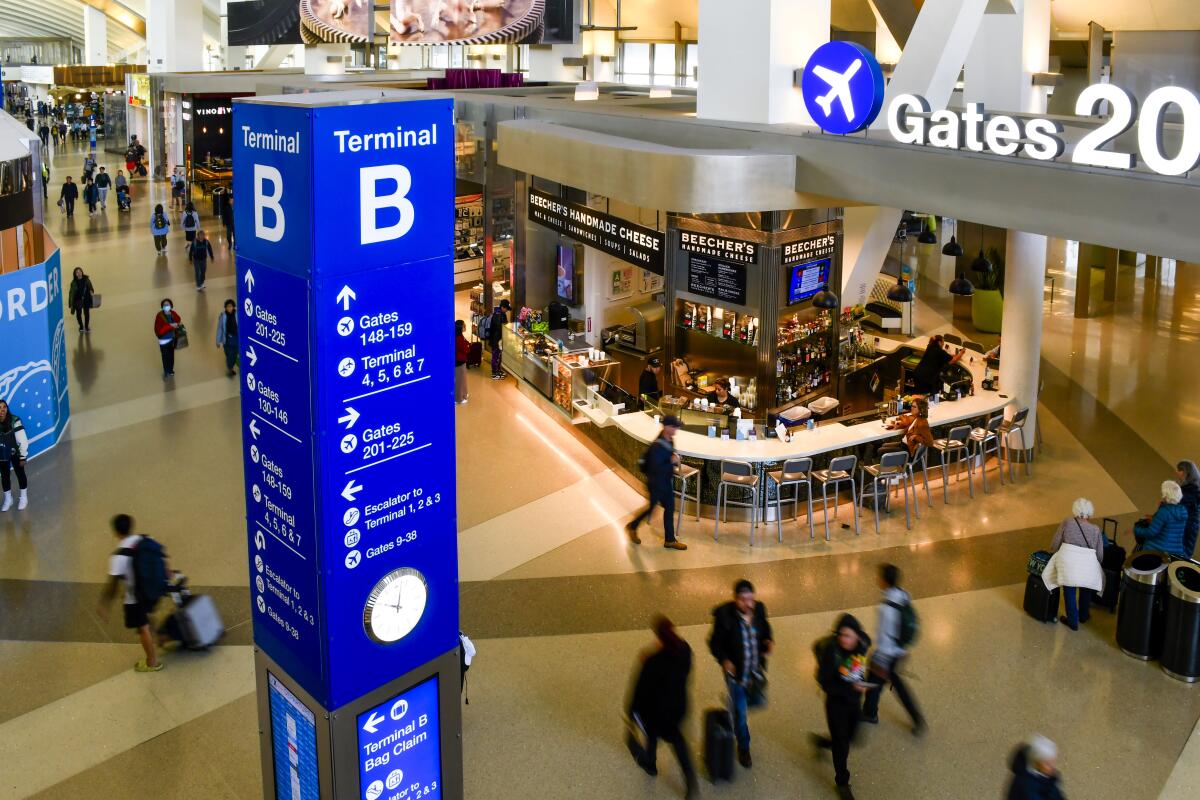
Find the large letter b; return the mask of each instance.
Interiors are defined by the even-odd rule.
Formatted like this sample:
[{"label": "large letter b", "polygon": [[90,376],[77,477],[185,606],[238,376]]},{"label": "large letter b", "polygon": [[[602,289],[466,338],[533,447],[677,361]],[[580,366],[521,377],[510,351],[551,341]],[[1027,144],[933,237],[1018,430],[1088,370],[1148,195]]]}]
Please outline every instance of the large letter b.
[{"label": "large letter b", "polygon": [[[283,238],[286,224],[284,212],[280,202],[283,192],[283,182],[281,173],[277,168],[261,164],[254,164],[254,190],[255,236],[266,241],[277,242]],[[273,225],[267,226],[263,212],[268,209],[273,213]],[[269,182],[272,186],[272,193],[268,195],[264,191],[264,185]]]},{"label": "large letter b", "polygon": [[[407,196],[412,184],[411,174],[407,168],[401,165],[383,165],[360,168],[360,244],[378,243],[400,238],[410,231],[415,221],[415,208]],[[394,224],[378,227],[377,211],[388,208],[396,209],[399,218]],[[379,183],[388,180],[396,182],[395,190],[391,194],[377,195],[376,190]]]}]

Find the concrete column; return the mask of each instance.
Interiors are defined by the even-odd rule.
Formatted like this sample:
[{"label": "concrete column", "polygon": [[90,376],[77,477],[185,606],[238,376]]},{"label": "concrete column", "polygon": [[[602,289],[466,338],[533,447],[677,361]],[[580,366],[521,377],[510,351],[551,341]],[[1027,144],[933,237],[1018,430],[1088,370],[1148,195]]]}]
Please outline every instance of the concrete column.
[{"label": "concrete column", "polygon": [[1050,0],[1010,0],[1012,9],[1009,13],[986,13],[976,33],[965,63],[964,100],[968,102],[983,102],[988,109],[1008,112],[1046,113],[1047,87],[1033,87],[1032,77],[1034,73],[1048,71],[1051,24]]},{"label": "concrete column", "polygon": [[871,0],[870,6],[876,20],[876,41],[875,54],[878,61],[882,64],[897,64],[902,53],[902,49],[891,32],[875,0]]},{"label": "concrete column", "polygon": [[830,0],[755,0],[751,2],[731,2],[727,0],[699,0],[699,58],[698,117],[756,123],[811,123],[799,91],[794,85],[794,71],[804,65],[813,51],[830,39]]},{"label": "concrete column", "polygon": [[333,43],[329,44],[309,45],[304,47],[304,71],[306,75],[345,75],[345,58],[350,55],[351,49],[350,44]]},{"label": "concrete column", "polygon": [[146,6],[147,46],[149,52],[148,73],[198,71],[204,70],[203,3],[199,0],[147,0]]},{"label": "concrete column", "polygon": [[246,68],[246,60],[247,48],[243,46],[228,46],[228,5],[231,0],[220,0],[221,11],[220,22],[220,36],[223,66],[227,70],[240,70]]},{"label": "concrete column", "polygon": [[[1074,317],[1079,318],[1089,318],[1098,314],[1105,302],[1115,300],[1119,265],[1119,253],[1116,249],[1080,242],[1078,246]],[[1100,298],[1092,297],[1092,269],[1104,269],[1104,281]]]},{"label": "concrete column", "polygon": [[1037,397],[1039,385],[1044,293],[1047,253],[1047,236],[1009,230],[1006,239],[1006,260],[1003,320],[1003,346],[1000,365],[1000,390],[1013,399],[1006,411],[1007,418],[1021,408],[1029,408],[1029,416],[1025,426],[1026,446],[1033,449],[1037,418]]},{"label": "concrete column", "polygon": [[83,5],[84,50],[83,57],[83,65],[96,66],[104,65],[109,62],[108,53],[107,30],[107,17],[103,11],[88,5]]}]

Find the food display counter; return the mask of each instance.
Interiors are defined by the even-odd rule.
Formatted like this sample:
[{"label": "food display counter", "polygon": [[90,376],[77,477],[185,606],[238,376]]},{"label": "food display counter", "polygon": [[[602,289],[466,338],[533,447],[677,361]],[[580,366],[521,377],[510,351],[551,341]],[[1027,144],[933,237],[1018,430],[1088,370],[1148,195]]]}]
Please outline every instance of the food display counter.
[{"label": "food display counter", "polygon": [[599,357],[601,353],[587,344],[582,337],[574,335],[565,329],[533,333],[514,323],[505,326],[502,333],[502,364],[508,372],[534,387],[568,417],[574,418],[580,406],[576,401],[589,399],[589,388],[602,383],[616,383],[620,366],[615,360]]}]

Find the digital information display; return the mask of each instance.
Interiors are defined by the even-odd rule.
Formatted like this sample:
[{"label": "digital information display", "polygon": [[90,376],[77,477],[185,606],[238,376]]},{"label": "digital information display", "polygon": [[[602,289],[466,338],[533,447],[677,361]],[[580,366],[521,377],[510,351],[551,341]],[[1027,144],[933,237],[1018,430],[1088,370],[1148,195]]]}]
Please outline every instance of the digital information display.
[{"label": "digital information display", "polygon": [[434,676],[395,697],[357,716],[361,798],[365,800],[441,800],[442,796],[438,680]]},{"label": "digital information display", "polygon": [[273,675],[268,673],[268,684],[272,742],[274,755],[276,798],[280,800],[319,800],[318,768],[315,715]]},{"label": "digital information display", "polygon": [[815,295],[829,280],[831,261],[830,257],[793,266],[790,277],[788,306],[808,299]]}]

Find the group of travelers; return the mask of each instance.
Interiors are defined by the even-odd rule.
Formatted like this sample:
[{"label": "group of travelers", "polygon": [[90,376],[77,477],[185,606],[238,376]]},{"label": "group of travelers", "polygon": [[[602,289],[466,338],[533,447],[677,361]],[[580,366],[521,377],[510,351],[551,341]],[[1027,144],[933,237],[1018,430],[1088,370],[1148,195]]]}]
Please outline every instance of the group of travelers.
[{"label": "group of travelers", "polygon": [[[71,175],[66,176],[60,190],[58,205],[68,219],[73,218],[75,203],[81,197],[80,186],[82,186],[82,198],[88,207],[89,217],[93,217],[100,211],[106,210],[109,191],[115,187],[119,210],[129,210],[131,206],[128,180],[122,171],[118,170],[115,177],[109,175],[104,166],[98,166],[94,154],[90,153],[85,157],[79,184],[75,183]],[[43,186],[49,179],[49,166],[43,165]]]}]

